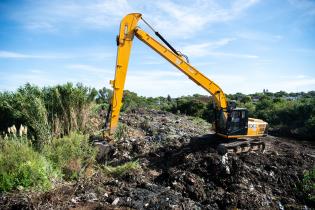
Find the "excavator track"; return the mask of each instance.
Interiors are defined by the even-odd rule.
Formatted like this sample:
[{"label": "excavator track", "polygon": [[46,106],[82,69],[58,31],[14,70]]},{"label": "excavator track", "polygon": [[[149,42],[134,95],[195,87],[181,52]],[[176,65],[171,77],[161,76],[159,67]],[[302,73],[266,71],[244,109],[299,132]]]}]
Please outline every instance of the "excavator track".
[{"label": "excavator track", "polygon": [[253,151],[257,151],[264,152],[265,148],[265,144],[261,139],[255,138],[256,139],[248,138],[241,138],[243,139],[238,139],[233,141],[233,142],[222,143],[218,145],[217,149],[219,153],[223,155],[229,153],[231,154],[232,153],[236,154],[245,153]]}]

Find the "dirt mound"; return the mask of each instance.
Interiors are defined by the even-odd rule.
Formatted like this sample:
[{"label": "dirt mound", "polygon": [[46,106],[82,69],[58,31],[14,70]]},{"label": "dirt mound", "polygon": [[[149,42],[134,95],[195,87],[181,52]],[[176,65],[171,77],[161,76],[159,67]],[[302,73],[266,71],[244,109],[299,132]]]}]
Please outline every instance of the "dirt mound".
[{"label": "dirt mound", "polygon": [[[149,110],[139,110],[123,114],[121,120],[127,127],[127,135],[121,140],[112,145],[110,155],[100,161],[104,164],[115,166],[130,161],[138,160],[140,167],[116,177],[108,176],[98,171],[91,177],[83,179],[73,184],[68,183],[56,188],[51,192],[34,194],[26,193],[2,194],[0,201],[1,209],[23,208],[28,209],[63,209],[67,208],[82,209],[229,209],[233,208],[248,209],[300,209],[305,207],[306,203],[302,193],[298,189],[298,185],[303,177],[303,172],[315,166],[314,149],[310,146],[269,136],[264,138],[268,149],[263,153],[252,153],[220,156],[215,149],[218,143],[218,138],[214,134],[204,135],[211,132],[209,124],[200,120],[184,116],[179,116],[164,112]],[[308,207],[314,207],[312,203],[307,203]]]}]

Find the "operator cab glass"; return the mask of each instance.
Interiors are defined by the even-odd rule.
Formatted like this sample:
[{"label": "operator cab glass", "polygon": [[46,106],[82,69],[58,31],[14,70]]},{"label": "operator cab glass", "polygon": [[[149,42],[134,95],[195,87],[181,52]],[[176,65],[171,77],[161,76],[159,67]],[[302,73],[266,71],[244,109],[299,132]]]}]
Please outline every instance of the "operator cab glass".
[{"label": "operator cab glass", "polygon": [[248,111],[245,109],[235,108],[237,109],[232,110],[228,117],[227,122],[227,127],[226,132],[227,130],[227,135],[245,135],[247,134],[248,118]]},{"label": "operator cab glass", "polygon": [[224,115],[222,110],[218,116],[217,114],[216,120],[217,132],[228,136],[241,135],[245,135],[247,134],[248,122],[248,113],[247,109],[241,108],[236,108],[231,110],[227,113],[227,117],[226,122],[224,122],[223,117]]}]

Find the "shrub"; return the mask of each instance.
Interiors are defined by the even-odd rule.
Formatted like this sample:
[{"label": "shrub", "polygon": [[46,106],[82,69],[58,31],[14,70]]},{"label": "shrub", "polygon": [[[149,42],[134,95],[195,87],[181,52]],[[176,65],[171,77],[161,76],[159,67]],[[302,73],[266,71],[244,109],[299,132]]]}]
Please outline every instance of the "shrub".
[{"label": "shrub", "polygon": [[49,162],[40,154],[34,150],[32,148],[27,142],[17,138],[15,139],[10,138],[9,140],[0,139],[0,181],[0,191],[8,191],[22,187],[28,188],[31,187],[35,187],[41,190],[48,190],[51,186],[51,179],[57,178],[58,174],[56,170],[54,170]]},{"label": "shrub", "polygon": [[302,183],[302,190],[305,195],[305,196],[309,202],[315,204],[315,168],[314,168],[310,170],[305,172],[304,175],[304,177]]},{"label": "shrub", "polygon": [[126,125],[122,124],[118,124],[118,126],[115,131],[114,134],[114,138],[117,142],[118,141],[122,139],[127,137],[128,133],[128,127]]},{"label": "shrub", "polygon": [[78,178],[79,174],[83,167],[94,162],[96,154],[96,148],[89,144],[87,136],[79,134],[73,133],[68,136],[61,138],[52,140],[52,143],[45,145],[43,150],[43,154],[51,161],[55,169],[61,168],[63,174],[65,179],[74,179]]},{"label": "shrub", "polygon": [[52,133],[57,137],[70,134],[72,132],[79,130],[85,133],[88,122],[89,121],[93,103],[94,103],[97,92],[94,88],[89,88],[79,83],[75,86],[71,83],[66,83],[68,84],[53,86],[55,87],[45,87],[42,91],[43,96],[46,109]]},{"label": "shrub", "polygon": [[29,134],[27,135],[34,137],[33,140],[34,145],[37,148],[41,148],[46,142],[49,138],[50,134],[47,116],[47,111],[43,102],[41,90],[38,87],[27,84],[20,88],[14,93],[8,92],[0,93],[0,116],[2,119],[0,123],[0,129],[4,129],[14,124],[18,126],[22,124],[26,125],[29,129]]},{"label": "shrub", "polygon": [[125,174],[125,173],[129,171],[138,169],[140,166],[138,161],[132,161],[125,163],[121,165],[115,167],[111,166],[106,166],[104,167],[104,171],[107,175],[108,174],[115,176],[121,176]]}]

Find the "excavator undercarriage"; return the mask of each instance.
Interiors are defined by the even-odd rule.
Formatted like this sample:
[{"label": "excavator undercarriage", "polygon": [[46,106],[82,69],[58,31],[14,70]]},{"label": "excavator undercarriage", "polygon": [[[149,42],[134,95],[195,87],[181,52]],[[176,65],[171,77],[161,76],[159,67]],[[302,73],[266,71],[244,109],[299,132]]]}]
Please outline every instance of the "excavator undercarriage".
[{"label": "excavator undercarriage", "polygon": [[223,155],[227,153],[232,153],[236,154],[245,153],[253,151],[265,152],[265,144],[262,139],[258,138],[238,138],[240,139],[230,140],[226,142],[218,144],[217,150],[219,153],[219,154]]}]

